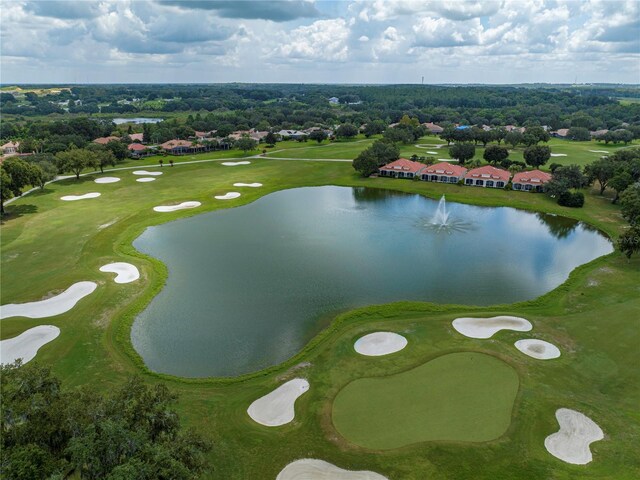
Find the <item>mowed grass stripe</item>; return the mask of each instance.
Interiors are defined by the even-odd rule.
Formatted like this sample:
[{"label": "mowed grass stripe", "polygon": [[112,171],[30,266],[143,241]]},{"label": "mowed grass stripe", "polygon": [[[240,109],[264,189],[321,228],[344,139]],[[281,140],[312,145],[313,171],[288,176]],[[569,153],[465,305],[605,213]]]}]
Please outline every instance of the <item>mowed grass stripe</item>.
[{"label": "mowed grass stripe", "polygon": [[510,424],[513,405],[518,391],[519,381],[516,371],[504,361],[490,355],[473,352],[462,352],[444,355],[406,372],[381,378],[366,378],[353,381],[337,394],[333,407],[333,421],[336,428],[347,440],[360,446],[372,449],[391,449],[426,441],[452,441],[481,442],[496,439],[505,433]]}]

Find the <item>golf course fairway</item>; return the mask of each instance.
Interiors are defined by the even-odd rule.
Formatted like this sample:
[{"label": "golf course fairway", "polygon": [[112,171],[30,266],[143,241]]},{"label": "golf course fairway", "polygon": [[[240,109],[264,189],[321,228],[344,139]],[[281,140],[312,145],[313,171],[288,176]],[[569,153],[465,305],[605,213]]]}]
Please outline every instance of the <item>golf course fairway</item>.
[{"label": "golf course fairway", "polygon": [[516,371],[504,361],[486,354],[473,352],[460,352],[441,356],[410,370],[388,377],[356,379],[337,394],[333,406],[333,423],[340,434],[352,443],[370,449],[391,449],[426,441],[449,441],[482,442],[496,439],[505,433],[510,424],[513,406],[519,386],[519,380]]}]

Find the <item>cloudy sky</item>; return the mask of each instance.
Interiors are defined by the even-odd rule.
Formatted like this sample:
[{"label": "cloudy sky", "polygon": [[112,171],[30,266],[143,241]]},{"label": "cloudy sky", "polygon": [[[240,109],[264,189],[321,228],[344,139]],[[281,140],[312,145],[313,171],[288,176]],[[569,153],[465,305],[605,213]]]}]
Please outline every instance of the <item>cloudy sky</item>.
[{"label": "cloudy sky", "polygon": [[1,61],[0,79],[1,83],[256,82],[335,83],[420,83],[422,75],[427,83],[476,83],[587,82],[640,83],[640,0],[593,0],[578,1],[536,0],[431,1],[427,0],[275,1],[124,0],[31,1],[0,0]]}]

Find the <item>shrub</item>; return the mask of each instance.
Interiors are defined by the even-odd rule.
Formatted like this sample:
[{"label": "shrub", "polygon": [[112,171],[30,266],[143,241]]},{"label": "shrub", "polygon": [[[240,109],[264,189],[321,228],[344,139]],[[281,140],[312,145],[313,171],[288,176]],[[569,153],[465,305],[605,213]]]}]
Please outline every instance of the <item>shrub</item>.
[{"label": "shrub", "polygon": [[559,196],[558,201],[558,205],[565,206],[573,208],[579,208],[583,207],[584,203],[584,194],[581,192],[574,192],[566,191]]}]

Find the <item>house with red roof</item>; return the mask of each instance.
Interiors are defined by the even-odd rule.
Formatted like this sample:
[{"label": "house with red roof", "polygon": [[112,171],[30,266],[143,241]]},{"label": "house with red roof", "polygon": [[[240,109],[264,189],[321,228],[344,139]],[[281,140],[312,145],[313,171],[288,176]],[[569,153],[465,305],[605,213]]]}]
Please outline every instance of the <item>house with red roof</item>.
[{"label": "house with red roof", "polygon": [[521,191],[542,192],[544,187],[544,184],[551,180],[551,174],[538,170],[532,170],[534,171],[519,172],[514,175],[512,182],[513,190]]},{"label": "house with red roof", "polygon": [[17,142],[10,141],[1,146],[3,156],[4,155],[14,155],[18,153],[18,151],[20,144],[21,143]]},{"label": "house with red roof", "polygon": [[422,180],[436,182],[455,183],[464,178],[467,169],[459,165],[454,165],[447,162],[442,162],[428,166],[421,172],[420,177]]},{"label": "house with red roof", "polygon": [[98,144],[105,145],[111,141],[119,141],[120,137],[113,136],[110,136],[106,137],[100,137],[93,140],[93,142]]},{"label": "house with red roof", "polygon": [[215,149],[215,145],[208,142],[200,143],[193,141],[174,139],[161,144],[160,147],[165,153],[173,155],[181,155],[205,152],[207,152]]},{"label": "house with red roof", "polygon": [[423,123],[422,126],[426,128],[431,133],[436,135],[442,133],[444,130],[444,128],[438,125],[431,122],[426,122],[428,123]]},{"label": "house with red roof", "polygon": [[130,134],[128,135],[132,142],[138,141],[137,142],[143,143],[144,138],[144,134],[142,133],[133,133],[135,134]]},{"label": "house with red roof", "polygon": [[139,143],[132,143],[127,146],[130,156],[133,158],[140,158],[154,154],[148,149],[148,147]]},{"label": "house with red roof", "polygon": [[466,185],[493,188],[504,188],[507,184],[511,176],[510,172],[488,165],[470,170],[466,173],[464,183]]},{"label": "house with red roof", "polygon": [[413,178],[422,172],[426,167],[426,165],[421,163],[402,158],[401,158],[379,168],[379,175],[384,177],[403,178]]}]

